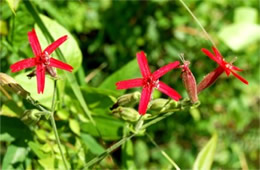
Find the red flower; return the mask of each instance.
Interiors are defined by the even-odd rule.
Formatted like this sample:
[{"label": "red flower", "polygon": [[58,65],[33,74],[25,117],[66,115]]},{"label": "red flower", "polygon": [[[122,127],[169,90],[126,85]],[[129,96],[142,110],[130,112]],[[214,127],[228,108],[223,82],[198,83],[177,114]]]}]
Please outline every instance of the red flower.
[{"label": "red flower", "polygon": [[243,83],[248,85],[248,81],[246,80],[234,71],[243,71],[243,70],[235,66],[231,63],[226,62],[225,60],[220,53],[215,47],[212,47],[214,54],[213,54],[209,51],[206,49],[202,48],[202,52],[204,53],[210,58],[216,62],[219,66],[213,71],[206,76],[198,86],[198,93],[215,82],[216,79],[225,71],[227,76],[229,76],[231,72],[235,77],[237,77]]},{"label": "red flower", "polygon": [[[50,57],[50,54],[57,48],[65,41],[67,40],[67,35],[64,36],[60,38],[51,44],[44,50],[42,51],[39,41],[36,34],[35,30],[34,29],[30,32],[28,32],[28,38],[33,51],[35,57],[27,59],[22,60],[15,63],[10,66],[12,72],[16,72],[24,69],[36,66],[36,72],[37,82],[38,94],[43,93],[45,84],[45,71],[51,73],[52,69],[52,67],[55,67],[61,69],[66,70],[70,72],[73,70],[73,67],[56,59]],[[50,75],[55,76],[54,72]]]},{"label": "red flower", "polygon": [[138,53],[137,54],[137,59],[140,69],[143,78],[139,78],[121,81],[120,81],[116,83],[117,89],[125,89],[139,87],[143,87],[142,94],[141,92],[141,97],[139,107],[139,114],[144,115],[146,112],[148,104],[150,100],[153,89],[156,88],[163,93],[169,96],[173,99],[177,101],[182,97],[174,90],[167,85],[158,79],[172,69],[178,67],[179,63],[179,61],[173,62],[169,64],[162,67],[153,73],[151,73],[148,64],[147,59],[143,51],[142,51]]}]

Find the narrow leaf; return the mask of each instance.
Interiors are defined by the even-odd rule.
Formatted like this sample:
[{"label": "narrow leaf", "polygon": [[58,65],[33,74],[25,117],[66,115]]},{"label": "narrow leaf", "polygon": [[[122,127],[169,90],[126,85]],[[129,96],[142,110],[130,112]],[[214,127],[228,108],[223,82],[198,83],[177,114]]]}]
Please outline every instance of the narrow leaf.
[{"label": "narrow leaf", "polygon": [[193,166],[193,170],[202,170],[200,169],[206,170],[210,170],[211,168],[212,163],[214,158],[215,151],[217,143],[217,134],[214,134],[208,143],[203,148],[198,155]]}]

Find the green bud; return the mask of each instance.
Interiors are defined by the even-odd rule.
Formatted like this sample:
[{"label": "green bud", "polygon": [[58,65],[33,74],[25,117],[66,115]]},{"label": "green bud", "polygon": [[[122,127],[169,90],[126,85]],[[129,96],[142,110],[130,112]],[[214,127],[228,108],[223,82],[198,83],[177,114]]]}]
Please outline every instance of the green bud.
[{"label": "green bud", "polygon": [[149,112],[156,114],[158,114],[162,112],[167,112],[165,111],[175,109],[179,106],[179,102],[177,101],[166,99],[159,98],[159,99],[152,100],[150,103]]},{"label": "green bud", "polygon": [[28,125],[37,123],[40,119],[42,114],[42,113],[37,110],[26,110],[21,116],[21,120],[26,124]]},{"label": "green bud", "polygon": [[122,96],[120,96],[117,100],[117,101],[112,107],[112,109],[117,108],[119,106],[132,107],[136,104],[137,104],[140,99],[141,94],[139,93],[141,92],[135,92],[133,93],[126,94]]},{"label": "green bud", "polygon": [[124,120],[132,122],[136,122],[138,120],[140,116],[139,114],[135,109],[127,107],[123,107],[119,106],[119,107],[113,110],[112,109],[112,114],[116,117],[120,118]]},{"label": "green bud", "polygon": [[160,112],[167,109],[169,107],[168,102],[169,104],[169,100],[167,99],[157,98],[159,99],[152,100],[150,103],[149,112]]},{"label": "green bud", "polygon": [[169,105],[169,109],[174,109],[179,107],[180,102],[179,101],[171,100],[168,105]]}]

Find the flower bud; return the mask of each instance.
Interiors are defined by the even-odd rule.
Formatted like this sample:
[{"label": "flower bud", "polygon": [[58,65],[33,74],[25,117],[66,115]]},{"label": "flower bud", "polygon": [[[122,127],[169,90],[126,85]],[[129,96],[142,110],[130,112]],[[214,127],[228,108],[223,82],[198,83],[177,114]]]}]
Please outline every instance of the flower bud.
[{"label": "flower bud", "polygon": [[224,69],[220,66],[218,67],[214,70],[205,76],[202,81],[201,81],[197,87],[197,93],[199,93],[205,89],[206,88],[212,85],[217,79],[224,71]]},{"label": "flower bud", "polygon": [[117,101],[112,107],[111,109],[117,108],[118,106],[122,106],[131,107],[135,105],[140,100],[140,96],[141,96],[140,92],[136,92],[127,94],[124,95],[119,97]]},{"label": "flower bud", "polygon": [[26,124],[28,125],[37,123],[39,121],[42,114],[37,110],[26,110],[21,116],[21,120]]},{"label": "flower bud", "polygon": [[157,98],[159,99],[152,100],[150,103],[149,112],[160,112],[169,108],[171,106],[167,103],[169,103],[169,100],[167,99]]},{"label": "flower bud", "polygon": [[183,59],[183,65],[179,67],[183,68],[182,69],[182,72],[181,77],[186,90],[192,103],[196,103],[198,101],[197,90],[196,81],[194,76],[193,75],[193,74],[189,68],[189,66],[190,62]]},{"label": "flower bud", "polygon": [[123,107],[119,106],[119,107],[113,110],[112,109],[112,114],[116,117],[120,118],[124,120],[132,122],[136,122],[138,120],[140,116],[139,114],[135,109],[127,107]]}]

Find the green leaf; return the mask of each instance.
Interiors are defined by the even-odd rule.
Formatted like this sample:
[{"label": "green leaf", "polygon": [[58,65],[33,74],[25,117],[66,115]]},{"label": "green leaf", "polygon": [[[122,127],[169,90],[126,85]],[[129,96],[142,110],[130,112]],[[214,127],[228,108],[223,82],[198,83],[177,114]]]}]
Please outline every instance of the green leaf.
[{"label": "green leaf", "polygon": [[98,155],[104,152],[106,150],[90,135],[86,134],[82,133],[84,134],[80,134],[82,135],[80,136],[84,144],[85,143],[88,147],[89,149],[93,154]]},{"label": "green leaf", "polygon": [[7,35],[8,33],[7,23],[5,21],[1,20],[0,21],[0,34],[3,35]]},{"label": "green leaf", "polygon": [[49,157],[50,155],[43,152],[41,149],[42,146],[41,145],[34,142],[31,142],[31,140],[28,144],[29,146],[32,150],[37,156],[38,158],[43,159]]},{"label": "green leaf", "polygon": [[[141,77],[138,64],[136,59],[135,59],[131,61],[117,71],[107,78],[105,80],[99,87],[100,88],[112,90],[116,90],[116,82],[123,80],[136,78],[137,77]],[[125,90],[119,90],[118,93],[123,94]]]},{"label": "green leaf", "polygon": [[9,100],[4,103],[3,104],[1,110],[1,115],[3,115],[13,117],[18,117],[23,113],[23,109],[18,106],[17,103],[12,100]]},{"label": "green leaf", "polygon": [[258,23],[257,25],[257,14],[258,14],[256,9],[247,7],[240,7],[242,8],[238,8],[235,10],[234,21],[235,23],[231,25],[222,28],[218,34],[218,35],[223,42],[230,47],[233,51],[238,51],[242,49],[259,40],[260,40],[260,27]]},{"label": "green leaf", "polygon": [[149,151],[147,146],[145,142],[141,140],[137,140],[135,144],[135,159],[137,164],[139,168],[142,167],[148,162],[149,158]]},{"label": "green leaf", "polygon": [[25,72],[27,73],[22,73],[17,75],[14,79],[20,84],[22,84],[24,89],[30,93],[32,97],[33,98],[38,101],[43,105],[47,107],[50,107],[51,105],[51,99],[52,99],[54,83],[52,79],[47,76],[46,77],[45,82],[45,86],[44,93],[42,94],[38,94],[37,89],[37,81],[35,76],[30,79],[28,79],[26,75],[30,72]]},{"label": "green leaf", "polygon": [[113,97],[118,95],[114,91],[102,89],[91,87],[85,86],[81,88],[82,93],[86,102],[88,103],[89,107],[95,115],[96,114],[106,114],[110,111],[109,109],[115,102],[116,98]]},{"label": "green leaf", "polygon": [[[68,30],[54,20],[51,19],[43,15],[40,15],[40,17],[52,36],[55,40],[65,35],[69,36],[68,37],[68,39],[59,47],[65,58],[67,63],[74,67],[73,72],[76,72],[79,68],[81,66],[82,60],[82,54],[78,45],[76,41],[73,36],[72,36]],[[41,30],[38,26],[39,25],[35,25],[36,32],[42,48],[42,50],[46,48],[49,44]],[[56,58],[58,58],[55,52],[51,55],[54,56]]]},{"label": "green leaf", "polygon": [[39,164],[45,169],[48,170],[55,169],[54,166],[54,161],[55,161],[54,157],[51,156],[38,160]]},{"label": "green leaf", "polygon": [[9,145],[5,155],[3,159],[3,162],[2,169],[13,169],[12,166],[12,165],[17,163],[19,162],[23,162],[25,159],[27,155],[28,151],[27,149],[23,147],[19,147],[14,145]]},{"label": "green leaf", "polygon": [[234,20],[235,23],[246,23],[257,24],[258,13],[256,9],[255,8],[245,7],[240,7],[235,9]]},{"label": "green leaf", "polygon": [[[28,140],[32,140],[33,131],[32,133],[29,128],[25,125],[17,118],[8,117],[4,116],[0,116],[1,127],[0,136],[1,137],[3,134],[6,138],[7,137],[6,135],[7,133],[10,138],[10,136],[12,137],[19,142],[21,142],[21,144],[25,144],[25,141]],[[3,138],[0,138],[1,140]]]},{"label": "green leaf", "polygon": [[10,8],[14,14],[16,14],[15,11],[17,8],[19,4],[20,0],[6,0]]},{"label": "green leaf", "polygon": [[128,140],[122,147],[123,154],[122,157],[123,161],[124,169],[136,169],[134,159],[134,151],[133,142],[130,140]]},{"label": "green leaf", "polygon": [[[97,127],[99,130],[103,139],[106,140],[116,140],[121,138],[122,136],[122,132],[124,124],[124,123],[118,120],[107,117],[95,117],[94,120],[96,121]],[[99,135],[95,127],[89,122],[87,123],[81,123],[80,126],[82,131],[89,133],[89,134],[97,137]]]},{"label": "green leaf", "polygon": [[69,126],[70,128],[75,134],[80,135],[80,127],[78,121],[77,121],[73,119],[69,119]]},{"label": "green leaf", "polygon": [[201,169],[205,170],[209,170],[211,169],[211,165],[213,161],[216,148],[217,142],[217,138],[218,140],[217,134],[214,134],[208,143],[203,148],[198,155],[193,166],[193,170],[201,170]]},{"label": "green leaf", "polygon": [[225,44],[229,46],[232,50],[237,51],[238,51],[259,40],[260,40],[260,26],[255,24],[243,23],[238,23],[240,24],[235,24],[225,27],[220,31],[218,35]]}]

